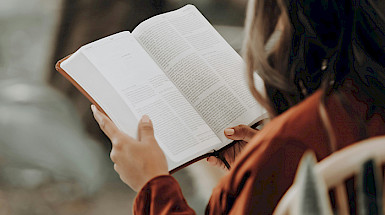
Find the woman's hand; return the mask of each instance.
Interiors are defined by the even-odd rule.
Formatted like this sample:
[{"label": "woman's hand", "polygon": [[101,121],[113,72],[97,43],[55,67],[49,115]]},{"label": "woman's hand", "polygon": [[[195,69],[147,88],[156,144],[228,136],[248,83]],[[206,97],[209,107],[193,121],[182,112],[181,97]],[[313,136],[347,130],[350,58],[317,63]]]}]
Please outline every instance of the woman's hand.
[{"label": "woman's hand", "polygon": [[[221,154],[231,166],[234,162],[237,156],[243,149],[247,143],[251,140],[254,135],[258,133],[258,130],[256,130],[246,125],[240,125],[230,128],[226,128],[224,131],[225,136],[230,139],[233,140],[237,140],[239,141],[229,148],[221,152]],[[220,167],[224,169],[226,169],[226,168],[222,161],[219,159],[213,156],[210,157],[206,159],[211,165]]]},{"label": "woman's hand", "polygon": [[110,155],[111,159],[114,163],[114,169],[120,176],[121,180],[129,186],[135,191],[139,191],[150,179],[160,175],[168,175],[169,173],[166,159],[163,152],[160,148],[154,136],[152,123],[148,116],[144,115],[140,121],[138,127],[138,140],[134,139],[118,129],[112,121],[105,115],[99,111],[97,109],[93,104],[91,107],[95,118],[103,132],[108,136],[112,143],[112,149]]}]

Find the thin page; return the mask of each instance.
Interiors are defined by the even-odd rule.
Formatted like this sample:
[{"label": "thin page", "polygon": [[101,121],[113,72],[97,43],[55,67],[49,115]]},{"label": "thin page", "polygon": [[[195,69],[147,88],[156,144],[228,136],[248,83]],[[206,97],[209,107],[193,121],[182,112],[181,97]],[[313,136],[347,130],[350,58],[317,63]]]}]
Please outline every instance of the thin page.
[{"label": "thin page", "polygon": [[[165,73],[173,82],[192,105],[221,140],[225,144],[231,142],[223,134],[224,128],[241,124],[251,124],[258,120],[265,112],[252,96],[248,89],[244,72],[244,63],[242,59],[232,48],[216,31],[211,25],[193,5],[188,5],[175,11],[159,15],[143,22],[133,30],[133,35],[157,63]],[[257,81],[258,86],[263,86],[259,78]]]},{"label": "thin page", "polygon": [[107,113],[109,117],[119,128],[121,130],[130,135],[136,135],[136,128],[137,119],[130,110],[111,84],[107,82],[105,78],[82,52],[82,48],[81,48],[73,54],[67,59],[60,64],[61,68],[85,90],[103,110]]},{"label": "thin page", "polygon": [[138,119],[144,114],[149,115],[155,127],[155,135],[161,147],[168,158],[170,170],[194,158],[197,153],[203,154],[209,150],[209,148],[221,142],[207,125],[179,92],[173,84],[140,46],[132,35],[128,32],[123,32],[103,39],[88,45],[82,48],[82,52],[98,70],[119,95],[135,116],[134,127],[136,130]]}]

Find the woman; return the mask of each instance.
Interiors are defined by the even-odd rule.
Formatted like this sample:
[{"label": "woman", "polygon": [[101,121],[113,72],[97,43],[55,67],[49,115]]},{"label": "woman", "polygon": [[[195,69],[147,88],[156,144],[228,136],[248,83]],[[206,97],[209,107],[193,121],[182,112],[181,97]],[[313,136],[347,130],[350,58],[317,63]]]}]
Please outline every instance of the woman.
[{"label": "woman", "polygon": [[[232,168],[214,190],[206,211],[207,214],[271,214],[278,201],[291,184],[299,161],[304,151],[309,149],[314,150],[318,159],[323,159],[334,151],[365,138],[385,134],[385,47],[385,1],[364,1],[257,0],[249,2],[246,24],[247,33],[245,57],[249,76],[250,89],[257,100],[265,106],[273,118],[258,134],[252,137],[256,132],[245,126],[239,126],[224,130],[229,139],[241,139],[248,143],[238,156],[235,149],[224,156],[228,158],[237,156],[234,162],[230,160]],[[190,214],[194,213],[184,200],[178,184],[168,173],[166,161],[153,135],[152,124],[148,116],[144,116],[139,124],[139,136],[137,141],[119,131],[111,121],[93,107],[95,118],[112,142],[111,158],[115,164],[114,168],[120,175],[122,180],[138,192],[133,209],[136,214],[170,214],[175,213]],[[279,24],[282,30],[280,39],[274,49],[267,53],[264,46]],[[262,95],[255,90],[253,76],[255,69],[265,82],[266,96]]]}]

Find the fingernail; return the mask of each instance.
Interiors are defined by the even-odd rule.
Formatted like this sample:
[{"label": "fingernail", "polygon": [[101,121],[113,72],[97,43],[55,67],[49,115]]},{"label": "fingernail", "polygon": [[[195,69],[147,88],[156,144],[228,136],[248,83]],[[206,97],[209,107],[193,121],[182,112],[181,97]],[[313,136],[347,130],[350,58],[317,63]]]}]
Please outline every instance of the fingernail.
[{"label": "fingernail", "polygon": [[145,123],[149,123],[150,121],[150,119],[148,115],[143,115],[141,121],[141,122]]},{"label": "fingernail", "polygon": [[232,135],[236,132],[235,131],[234,129],[226,128],[224,131],[225,134],[228,135]]},{"label": "fingernail", "polygon": [[91,109],[94,113],[96,110],[96,106],[95,105],[91,105]]}]

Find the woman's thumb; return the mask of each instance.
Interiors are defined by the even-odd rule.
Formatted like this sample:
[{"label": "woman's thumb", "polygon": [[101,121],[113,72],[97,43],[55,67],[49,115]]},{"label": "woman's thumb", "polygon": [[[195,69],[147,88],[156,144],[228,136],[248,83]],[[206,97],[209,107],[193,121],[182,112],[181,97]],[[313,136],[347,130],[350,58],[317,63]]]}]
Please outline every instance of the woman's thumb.
[{"label": "woman's thumb", "polygon": [[153,140],[154,138],[154,132],[152,123],[150,119],[147,115],[143,115],[139,123],[138,128],[138,140],[141,141],[145,142],[149,140]]},{"label": "woman's thumb", "polygon": [[240,125],[230,128],[226,128],[224,131],[225,136],[230,139],[235,140],[243,140],[247,142],[249,142],[252,138],[258,131],[246,125]]}]

